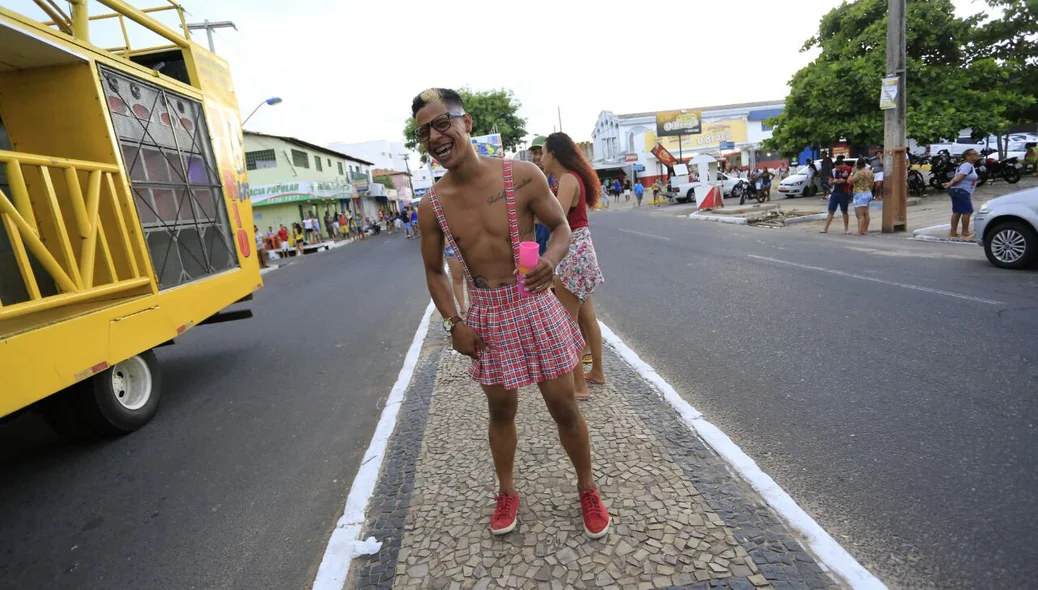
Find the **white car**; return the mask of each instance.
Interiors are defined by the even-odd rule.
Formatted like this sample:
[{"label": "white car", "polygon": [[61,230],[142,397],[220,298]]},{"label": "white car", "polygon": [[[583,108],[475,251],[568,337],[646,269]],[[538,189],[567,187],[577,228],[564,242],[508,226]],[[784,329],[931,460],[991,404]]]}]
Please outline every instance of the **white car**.
[{"label": "white car", "polygon": [[804,196],[802,197],[807,197],[815,195],[820,189],[818,177],[819,174],[820,162],[815,162],[815,181],[809,185],[807,181],[807,166],[802,166],[789,176],[781,181],[778,186],[778,192],[788,198]]},{"label": "white car", "polygon": [[976,242],[983,248],[989,261],[998,268],[1019,269],[1030,267],[1038,262],[1038,188],[1033,188],[990,200],[983,205],[974,217]]},{"label": "white car", "polygon": [[[681,203],[688,202],[696,202],[694,186],[698,183],[696,181],[680,184],[676,183],[672,185],[677,195],[677,201]],[[723,196],[727,197],[732,194],[733,189],[741,182],[745,182],[745,180],[718,171],[717,176],[717,181],[721,183]]]},{"label": "white car", "polygon": [[[781,181],[778,186],[778,192],[788,198],[813,196],[821,191],[820,176],[821,161],[815,161],[814,165],[816,172],[814,178],[814,182],[808,185],[807,180],[807,166],[801,166],[797,171]],[[843,161],[852,168],[856,166],[857,158],[847,158]]]}]

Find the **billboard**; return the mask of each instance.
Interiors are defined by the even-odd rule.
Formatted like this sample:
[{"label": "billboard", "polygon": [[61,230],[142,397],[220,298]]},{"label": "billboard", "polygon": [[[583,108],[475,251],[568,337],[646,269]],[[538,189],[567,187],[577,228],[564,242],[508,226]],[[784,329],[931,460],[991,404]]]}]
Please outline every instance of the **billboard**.
[{"label": "billboard", "polygon": [[666,137],[682,135],[696,135],[702,133],[702,121],[701,112],[697,110],[682,110],[678,111],[661,111],[656,113],[656,133],[657,137]]},{"label": "billboard", "polygon": [[652,147],[658,143],[674,154],[682,153],[686,156],[692,152],[713,151],[719,151],[721,142],[729,142],[737,144],[747,142],[747,128],[745,119],[728,119],[704,123],[700,122],[701,130],[701,135],[666,136],[657,138],[653,133],[649,132],[644,133],[646,151],[651,151]]}]

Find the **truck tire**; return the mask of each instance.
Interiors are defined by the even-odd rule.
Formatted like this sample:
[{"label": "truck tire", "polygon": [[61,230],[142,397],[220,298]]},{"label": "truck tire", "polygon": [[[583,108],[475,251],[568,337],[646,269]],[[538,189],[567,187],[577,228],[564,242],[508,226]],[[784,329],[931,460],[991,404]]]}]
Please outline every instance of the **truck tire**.
[{"label": "truck tire", "polygon": [[119,363],[50,397],[43,403],[42,410],[44,418],[56,431],[65,436],[78,439],[122,435],[135,431],[149,422],[157,412],[161,390],[161,374],[155,354],[149,350]]},{"label": "truck tire", "polygon": [[690,188],[687,192],[686,196],[687,198],[687,202],[695,202],[695,200],[694,189]]}]

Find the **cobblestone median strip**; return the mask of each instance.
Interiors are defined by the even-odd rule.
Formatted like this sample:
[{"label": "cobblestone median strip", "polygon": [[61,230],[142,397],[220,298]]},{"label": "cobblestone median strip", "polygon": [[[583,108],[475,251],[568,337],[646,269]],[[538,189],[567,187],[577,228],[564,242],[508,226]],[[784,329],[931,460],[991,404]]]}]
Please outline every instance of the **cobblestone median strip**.
[{"label": "cobblestone median strip", "polygon": [[406,395],[400,421],[390,445],[362,537],[373,536],[384,544],[378,555],[358,559],[348,587],[360,589],[578,588],[643,589],[663,588],[808,589],[841,587],[829,577],[753,490],[728,470],[727,464],[691,432],[656,390],[610,350],[605,353],[610,385],[592,388],[592,400],[580,404],[590,428],[596,478],[614,520],[610,534],[599,541],[588,541],[583,532],[573,469],[560,445],[554,425],[535,386],[521,390],[517,423],[519,442],[515,465],[516,481],[522,498],[517,531],[502,537],[492,537],[487,526],[493,507],[496,484],[486,436],[487,410],[481,389],[467,377],[468,359],[452,353],[436,335],[426,343],[445,347],[422,366]]}]

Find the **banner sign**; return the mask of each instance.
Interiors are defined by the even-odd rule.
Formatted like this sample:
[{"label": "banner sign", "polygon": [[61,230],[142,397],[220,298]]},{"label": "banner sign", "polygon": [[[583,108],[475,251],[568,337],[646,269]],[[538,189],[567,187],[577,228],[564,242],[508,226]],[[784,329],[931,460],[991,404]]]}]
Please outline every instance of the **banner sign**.
[{"label": "banner sign", "polygon": [[294,182],[255,186],[250,186],[249,195],[255,206],[276,204],[288,202],[303,201],[317,199],[329,199],[350,198],[354,196],[354,187],[348,183],[335,181],[331,182],[315,181],[294,181]]},{"label": "banner sign", "polygon": [[673,155],[665,148],[661,144],[657,143],[651,150],[651,152],[660,162],[669,167],[674,166],[677,162]]},{"label": "banner sign", "polygon": [[656,133],[657,137],[665,137],[683,135],[696,135],[702,133],[702,120],[700,111],[692,110],[684,110],[680,111],[661,111],[656,113]]},{"label": "banner sign", "polygon": [[886,77],[882,81],[880,100],[880,109],[885,110],[895,109],[897,105],[898,77]]}]

